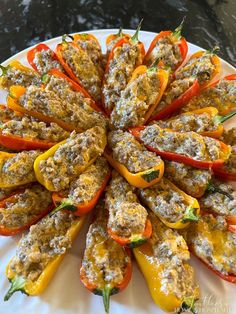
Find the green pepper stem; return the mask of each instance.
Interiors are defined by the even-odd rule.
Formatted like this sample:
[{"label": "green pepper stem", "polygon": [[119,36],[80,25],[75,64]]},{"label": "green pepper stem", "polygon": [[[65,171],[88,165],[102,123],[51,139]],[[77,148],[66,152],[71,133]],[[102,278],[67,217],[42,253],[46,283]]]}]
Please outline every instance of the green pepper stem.
[{"label": "green pepper stem", "polygon": [[67,43],[66,39],[68,36],[71,40],[72,39],[73,42],[74,38],[73,36],[68,34],[64,34],[62,37],[62,41],[63,43]]},{"label": "green pepper stem", "polygon": [[77,210],[76,206],[75,206],[70,202],[72,201],[66,200],[64,201],[62,201],[61,204],[52,211],[49,213],[49,217],[51,217],[57,212],[63,209],[65,209],[71,211],[72,211],[72,212]]},{"label": "green pepper stem", "polygon": [[104,304],[105,312],[108,313],[109,313],[109,306],[110,302],[111,288],[109,286],[105,286],[105,287],[102,291],[103,302]]},{"label": "green pepper stem", "polygon": [[214,119],[216,120],[216,122],[221,123],[222,123],[226,121],[235,115],[236,115],[236,110],[233,111],[228,114],[222,116],[218,115],[216,115]]},{"label": "green pepper stem", "polygon": [[179,26],[174,30],[173,35],[175,37],[178,39],[179,39],[183,36],[181,34],[182,30],[186,17],[187,16],[184,16]]},{"label": "green pepper stem", "polygon": [[206,53],[209,54],[214,54],[220,50],[220,47],[218,46],[213,47],[211,50],[206,50]]},{"label": "green pepper stem", "polygon": [[183,218],[182,221],[184,223],[191,221],[198,221],[199,218],[196,214],[196,212],[197,208],[193,208],[189,206],[186,210]]},{"label": "green pepper stem", "polygon": [[45,75],[44,73],[41,77],[41,81],[44,83],[47,83],[49,76],[46,72]]},{"label": "green pepper stem", "polygon": [[9,68],[1,65],[0,64],[0,68],[2,72],[0,76],[1,77],[5,75],[6,75],[8,69]]},{"label": "green pepper stem", "polygon": [[140,40],[138,39],[139,31],[140,31],[143,20],[142,18],[141,21],[140,21],[138,26],[136,30],[134,35],[131,37],[131,41],[135,43],[136,43]]},{"label": "green pepper stem", "polygon": [[186,299],[185,297],[182,303],[181,307],[177,313],[179,314],[183,313],[187,311],[189,311],[194,314],[196,314],[197,313],[195,309],[194,310],[195,301],[194,297],[187,297]]},{"label": "green pepper stem", "polygon": [[23,277],[17,276],[11,280],[11,285],[10,289],[9,289],[4,297],[4,301],[8,301],[13,294],[17,291],[21,291],[23,293],[27,294],[24,289],[25,285],[25,279]]},{"label": "green pepper stem", "polygon": [[118,37],[122,37],[123,35],[123,29],[124,28],[120,27],[118,32],[116,36]]},{"label": "green pepper stem", "polygon": [[216,186],[212,183],[210,182],[208,185],[207,189],[206,190],[207,192],[214,193],[219,193],[226,196],[227,197],[231,200],[234,200],[233,196],[231,195],[227,192]]}]

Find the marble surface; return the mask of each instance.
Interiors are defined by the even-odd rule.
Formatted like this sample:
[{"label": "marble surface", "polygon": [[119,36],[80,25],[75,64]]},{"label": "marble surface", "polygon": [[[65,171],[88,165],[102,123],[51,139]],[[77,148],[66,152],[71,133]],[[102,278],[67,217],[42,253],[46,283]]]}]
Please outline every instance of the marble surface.
[{"label": "marble surface", "polygon": [[184,16],[187,16],[183,32],[187,40],[204,48],[209,49],[216,45],[220,46],[220,56],[236,67],[236,47],[234,44],[236,37],[236,0],[201,0],[195,1],[191,0],[123,0],[40,0],[0,0],[0,63],[20,50],[42,41],[65,33],[69,33],[91,29],[112,28],[117,28],[121,25],[125,28],[135,28],[141,18],[144,18],[142,29],[148,31],[160,32],[160,30],[173,29],[178,25]]}]

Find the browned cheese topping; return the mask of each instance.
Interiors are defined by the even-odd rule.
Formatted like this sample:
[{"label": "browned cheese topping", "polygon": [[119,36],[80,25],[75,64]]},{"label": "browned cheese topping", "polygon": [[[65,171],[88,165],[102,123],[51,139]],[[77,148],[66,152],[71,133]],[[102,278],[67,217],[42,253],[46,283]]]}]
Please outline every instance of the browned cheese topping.
[{"label": "browned cheese topping", "polygon": [[62,46],[62,54],[63,58],[72,70],[74,74],[79,80],[81,84],[90,94],[97,102],[101,102],[101,76],[96,66],[92,61],[84,49],[80,49],[68,44]]},{"label": "browned cheese topping", "polygon": [[5,89],[9,89],[11,86],[16,85],[20,85],[24,87],[29,87],[27,86],[33,85],[40,86],[41,84],[41,79],[39,75],[38,75],[36,71],[29,69],[26,71],[9,66],[7,69],[6,74],[1,77],[0,80],[0,87]]},{"label": "browned cheese topping", "polygon": [[164,109],[180,96],[186,92],[193,84],[195,80],[195,78],[193,77],[189,77],[178,80],[174,80],[172,83],[171,82],[168,88],[164,93],[160,102],[154,111],[152,115],[154,116],[155,115]]},{"label": "browned cheese topping", "polygon": [[108,235],[107,230],[107,212],[104,208],[104,204],[99,203],[97,206],[95,214],[96,218],[94,222],[90,225],[87,235],[86,240],[86,247],[83,258],[82,263],[82,268],[88,281],[99,288],[102,288],[109,284],[111,288],[116,286],[122,282],[124,278],[127,265],[131,262],[129,255],[126,253],[125,249],[116,242]]},{"label": "browned cheese topping", "polygon": [[112,110],[114,106],[118,101],[120,97],[122,91],[126,86],[130,79],[135,68],[142,63],[142,58],[141,54],[140,49],[137,43],[132,43],[131,41],[128,43],[126,43],[119,47],[114,50],[114,56],[110,61],[108,73],[105,74],[105,83],[103,87],[104,104],[107,109]]},{"label": "browned cheese topping", "polygon": [[77,129],[78,128],[85,130],[94,126],[99,125],[106,128],[107,122],[103,115],[97,112],[84,102],[83,106],[76,105],[76,103],[71,103],[66,100],[61,99],[55,92],[37,87],[31,85],[26,91],[24,95],[20,97],[20,103],[25,109],[37,111],[43,114],[63,121],[73,126]]},{"label": "browned cheese topping", "polygon": [[49,215],[45,217],[36,224],[30,227],[29,232],[23,236],[18,245],[17,251],[10,264],[11,270],[17,274],[17,276],[21,276],[26,279],[35,282],[42,273],[50,261],[54,259],[55,257],[65,253],[71,247],[71,239],[66,235],[71,226],[77,222],[79,218],[76,218],[73,214],[62,211],[59,211],[50,217]]},{"label": "browned cheese topping", "polygon": [[184,113],[180,115],[174,117],[168,120],[162,121],[157,121],[156,124],[160,126],[162,128],[167,128],[180,132],[189,132],[191,131],[199,133],[204,132],[209,132],[217,130],[219,124],[215,118],[208,112],[204,112],[202,113]]},{"label": "browned cheese topping", "polygon": [[59,142],[69,137],[69,133],[63,129],[55,123],[47,124],[31,117],[24,116],[19,120],[11,120],[6,122],[0,126],[1,133],[4,135],[17,136],[24,138],[27,138],[39,140],[44,140],[50,142]]},{"label": "browned cheese topping", "polygon": [[221,189],[223,192],[227,192],[224,194],[217,192],[208,192],[202,197],[199,200],[200,205],[201,209],[212,212],[213,214],[225,216],[236,216],[236,192],[232,186],[226,183],[221,182],[216,180],[214,180],[214,185]]},{"label": "browned cheese topping", "polygon": [[127,85],[125,89],[121,93],[120,99],[119,99],[114,108],[111,115],[111,123],[114,128],[119,129],[125,129],[136,126],[141,125],[145,122],[145,117],[152,104],[155,104],[159,95],[160,89],[160,82],[156,71],[147,71],[146,73],[139,75]]},{"label": "browned cheese topping", "polygon": [[152,186],[148,188],[138,190],[138,193],[143,203],[158,216],[163,219],[167,220],[169,222],[176,222],[183,219],[186,210],[189,205],[184,196],[180,191],[174,189],[168,180],[163,177],[159,182]]},{"label": "browned cheese topping", "polygon": [[108,138],[108,144],[112,150],[112,154],[113,158],[123,165],[131,172],[135,173],[147,170],[151,168],[160,164],[161,160],[155,153],[150,152],[132,136],[129,132],[125,132],[121,130],[116,130],[118,131],[113,131],[109,133]]},{"label": "browned cheese topping", "polygon": [[184,298],[193,297],[198,298],[199,294],[198,287],[195,283],[193,268],[188,263],[190,259],[190,254],[186,243],[183,237],[176,231],[167,227],[151,212],[149,215],[153,228],[152,236],[148,241],[152,249],[152,256],[149,257],[151,262],[157,265],[159,270],[158,275],[160,279],[162,293],[174,295],[179,299],[184,300]]},{"label": "browned cheese topping", "polygon": [[35,219],[41,214],[46,213],[47,208],[52,202],[51,193],[42,186],[38,184],[27,188],[21,193],[13,195],[2,209],[0,205],[0,225],[6,228],[19,228],[24,226],[28,224]]},{"label": "browned cheese topping", "polygon": [[36,181],[33,165],[35,160],[42,152],[38,150],[32,150],[30,151],[24,151],[14,154],[9,154],[0,156],[1,179],[1,183],[5,186],[20,186],[20,185]]},{"label": "browned cheese topping", "polygon": [[80,37],[77,41],[77,44],[86,52],[92,61],[96,66],[101,76],[103,75],[103,57],[101,49],[99,42],[94,39],[90,38],[86,38],[88,37],[88,34],[84,33],[86,34],[81,34],[79,35],[84,37],[81,39]]},{"label": "browned cheese topping", "polygon": [[46,73],[50,70],[55,68],[63,72],[64,72],[63,68],[59,62],[59,61],[54,59],[53,56],[53,51],[49,49],[50,50],[44,50],[36,52],[34,57],[33,62],[36,66],[38,71],[41,75]]},{"label": "browned cheese topping", "polygon": [[108,175],[110,171],[109,165],[104,157],[98,157],[94,163],[90,166],[82,173],[71,182],[69,189],[62,191],[62,195],[64,195],[70,200],[77,205],[78,205],[90,202],[96,195],[101,188],[103,184],[105,179]]},{"label": "browned cheese topping", "polygon": [[183,79],[183,78],[195,76],[198,80],[200,85],[201,85],[211,80],[213,73],[215,69],[215,65],[212,62],[212,53],[206,52],[202,55],[203,56],[193,58],[188,61],[183,67],[179,69],[175,75],[176,79]]},{"label": "browned cheese topping", "polygon": [[235,248],[236,242],[236,234],[233,233],[227,230],[227,224],[224,218],[219,216],[215,218],[211,215],[204,215],[199,221],[188,229],[187,238],[187,242],[191,247],[197,256],[207,263],[209,265],[223,274],[229,274],[236,275],[236,252]]},{"label": "browned cheese topping", "polygon": [[105,130],[100,127],[95,127],[88,130],[83,133],[77,134],[73,131],[64,144],[60,145],[53,155],[47,158],[48,159],[41,160],[39,165],[40,173],[43,178],[44,182],[48,182],[52,186],[54,191],[59,191],[68,187],[70,183],[76,176],[84,171],[98,156],[102,154],[106,144],[106,137]]},{"label": "browned cheese topping", "polygon": [[191,111],[197,109],[208,107],[214,107],[218,109],[220,115],[225,113],[231,111],[236,108],[236,80],[227,80],[223,79],[214,87],[210,87],[208,88],[200,94],[192,98],[188,103],[188,104],[181,109],[181,112]]},{"label": "browned cheese topping", "polygon": [[173,161],[165,161],[165,176],[175,184],[182,190],[189,195],[193,197],[198,197],[202,196],[205,192],[211,179],[211,173],[209,170],[199,169],[180,163]]},{"label": "browned cheese topping", "polygon": [[130,185],[117,172],[113,171],[111,180],[106,192],[106,197],[105,202],[109,212],[108,226],[112,231],[120,236],[127,237],[136,234],[142,234],[145,228],[147,216],[147,212],[145,208],[141,206],[136,195],[134,193],[135,189]]},{"label": "browned cheese topping", "polygon": [[145,128],[141,133],[141,139],[145,144],[150,146],[158,150],[162,151],[166,151],[186,156],[196,160],[208,160],[215,161],[221,157],[221,149],[220,145],[218,141],[212,138],[208,137],[204,137],[194,132],[187,132],[183,133],[177,132],[172,132],[167,129],[161,129],[156,123]]},{"label": "browned cheese topping", "polygon": [[236,153],[234,150],[230,155],[228,160],[224,163],[223,168],[226,172],[232,173],[236,173]]},{"label": "browned cheese topping", "polygon": [[172,70],[174,70],[178,64],[182,61],[182,57],[181,52],[178,45],[178,41],[173,40],[171,35],[160,38],[159,40],[158,40],[154,48],[151,52],[147,59],[145,60],[146,64],[150,66],[155,60],[159,59],[163,61],[166,66],[171,67]]},{"label": "browned cheese topping", "polygon": [[236,127],[234,127],[230,129],[226,131],[227,130],[224,130],[222,136],[221,135],[221,140],[228,145],[235,146],[236,146]]}]

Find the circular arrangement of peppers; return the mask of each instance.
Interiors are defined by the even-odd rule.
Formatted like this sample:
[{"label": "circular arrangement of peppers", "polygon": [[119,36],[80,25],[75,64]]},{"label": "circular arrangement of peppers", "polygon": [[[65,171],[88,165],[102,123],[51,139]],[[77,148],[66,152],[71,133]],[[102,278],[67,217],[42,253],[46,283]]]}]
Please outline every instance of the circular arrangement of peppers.
[{"label": "circular arrangement of peppers", "polygon": [[[197,59],[207,53],[210,54],[214,70],[210,77],[203,83],[196,76],[192,85],[180,95],[158,112],[154,112],[163,97],[163,93],[171,88],[171,84],[175,79],[179,69],[186,63],[188,48],[186,40],[181,34],[182,24],[174,31],[163,31],[155,36],[146,54],[143,43],[139,41],[138,36],[140,25],[133,36],[123,33],[121,29],[118,33],[108,36],[106,43],[108,51],[106,57],[106,65],[98,65],[100,73],[105,73],[103,77],[103,85],[106,84],[106,75],[109,71],[109,67],[114,57],[115,50],[125,44],[136,43],[140,49],[142,64],[136,67],[131,77],[131,81],[150,70],[155,72],[161,84],[159,96],[146,112],[144,119],[144,125],[128,129],[130,133],[141,142],[140,132],[145,129],[150,122],[167,119],[177,113],[193,98],[209,88],[217,85],[219,81],[213,80],[220,72],[220,61],[214,50],[209,52],[200,51],[192,55],[188,60]],[[111,115],[111,110],[104,105],[104,95],[101,95],[101,103],[96,102],[89,92],[84,88],[83,84],[63,57],[62,50],[64,45],[70,45],[78,49],[84,49],[78,44],[78,40],[94,43],[96,48],[101,51],[100,45],[96,37],[90,34],[77,34],[73,36],[63,36],[62,44],[58,44],[54,53],[46,44],[40,44],[36,46],[27,53],[28,62],[37,73],[39,71],[34,61],[35,53],[42,51],[50,51],[53,59],[61,64],[63,72],[55,68],[48,71],[42,78],[42,88],[47,74],[62,78],[69,82],[75,91],[90,99],[92,108],[108,117]],[[144,258],[147,245],[152,232],[151,222],[147,220],[145,230],[135,243],[128,238],[120,237],[108,229],[108,232],[113,239],[124,247],[129,256],[131,248],[147,281],[152,296],[156,304],[160,306],[164,311],[172,311],[179,307],[188,308],[194,312],[192,301],[188,304],[187,300],[179,300],[171,295],[163,297],[160,291],[159,278],[149,260]],[[110,172],[106,177],[101,187],[92,200],[88,203],[76,206],[72,202],[64,201],[60,192],[54,192],[52,196],[54,204],[60,205],[52,211],[52,204],[35,219],[18,229],[7,229],[0,226],[0,234],[6,236],[14,235],[28,228],[51,211],[50,215],[63,208],[72,211],[78,216],[83,216],[93,209],[102,195],[110,178]],[[115,160],[107,147],[103,153],[111,166],[115,169],[132,185],[139,188],[145,188],[153,185],[160,180],[164,172],[164,164],[154,169],[133,174],[123,165]],[[224,168],[224,163],[227,158],[214,161],[201,161],[179,154],[158,150],[150,146],[144,145],[150,150],[167,160],[171,160],[202,169],[213,169],[214,174],[220,179],[236,181],[236,173],[228,172]],[[48,117],[38,112],[26,110],[17,102],[27,89],[22,86],[10,86],[7,107],[22,115],[26,114],[47,123],[54,122],[69,132],[75,130],[80,133],[81,130],[56,118]],[[54,152],[63,142],[57,144],[42,140],[37,140],[11,135],[5,135],[0,132],[0,145],[6,148],[18,151],[35,149],[50,150],[45,153]],[[179,62],[173,67],[169,67],[162,58],[157,58],[151,66],[147,66],[150,55],[154,52],[159,40],[165,38],[178,45],[181,57]],[[15,278],[8,266],[7,275],[12,285],[5,298],[7,300],[14,291],[21,291],[29,295],[37,295],[43,291],[52,275],[41,277],[37,282],[33,284],[19,277]],[[109,296],[125,288],[131,279],[132,265],[128,264],[123,281],[115,287],[98,287],[90,283],[82,269],[80,273],[81,280],[87,289],[96,294],[102,295],[106,312],[109,310]],[[216,108],[212,107],[197,109],[191,113],[200,114],[206,111],[214,119],[218,121],[218,126],[216,130],[202,133],[201,135],[219,139],[223,131],[223,122],[232,117],[236,112],[234,111],[235,103],[232,107],[224,108],[219,112]],[[12,67],[24,72],[30,70],[17,61],[13,61],[6,67],[1,66],[2,76],[6,74],[7,70]],[[236,276],[222,274],[211,266],[202,261],[210,269],[216,274],[229,282],[236,283]],[[1,208],[5,208],[6,204],[12,200],[15,194],[20,194],[24,190],[18,189],[0,202]],[[189,223],[178,222],[173,224],[163,221],[168,227],[177,229],[186,227]],[[222,142],[220,142],[222,154],[228,157],[231,151],[230,147]],[[234,225],[236,221],[236,217],[228,217],[229,232],[236,232]],[[70,230],[72,240],[81,227],[84,218],[82,218],[75,230]],[[59,256],[54,259],[54,272],[63,257]],[[236,80],[236,74],[225,76],[224,80]],[[191,203],[193,198],[185,194],[187,202]],[[44,273],[53,273],[48,268]],[[1,104],[1,110],[6,110],[5,106]],[[177,189],[173,184],[173,189]]]}]

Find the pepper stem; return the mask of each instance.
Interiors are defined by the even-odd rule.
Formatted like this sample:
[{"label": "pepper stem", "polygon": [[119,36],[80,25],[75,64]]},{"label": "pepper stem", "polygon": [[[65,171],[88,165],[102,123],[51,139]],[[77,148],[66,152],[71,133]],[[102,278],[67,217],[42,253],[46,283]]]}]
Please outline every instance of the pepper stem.
[{"label": "pepper stem", "polygon": [[46,72],[45,75],[44,73],[41,77],[41,81],[44,83],[47,83],[49,76]]},{"label": "pepper stem", "polygon": [[179,26],[174,30],[173,35],[175,37],[178,39],[180,39],[182,35],[181,34],[184,22],[185,22],[186,16],[184,16]]},{"label": "pepper stem", "polygon": [[206,53],[209,54],[214,54],[220,50],[220,47],[218,46],[213,47],[211,50],[206,50]]},{"label": "pepper stem", "polygon": [[136,43],[140,40],[138,39],[139,31],[140,31],[143,20],[142,18],[141,21],[139,23],[135,33],[131,38],[131,41],[135,43]]},{"label": "pepper stem", "polygon": [[0,65],[1,73],[0,77],[4,76],[5,75],[6,75],[8,67],[7,67]]},{"label": "pepper stem", "polygon": [[111,288],[107,286],[105,286],[105,287],[102,291],[103,302],[104,304],[105,312],[108,313],[109,313],[110,296],[111,294]]},{"label": "pepper stem", "polygon": [[193,208],[189,206],[186,210],[183,218],[182,221],[184,223],[191,221],[198,221],[199,217],[196,214],[197,208]]},{"label": "pepper stem", "polygon": [[49,213],[49,217],[51,217],[57,212],[63,209],[65,209],[73,212],[77,210],[77,207],[72,204],[71,201],[67,200],[63,201],[62,200],[61,204],[52,211]]},{"label": "pepper stem", "polygon": [[215,120],[219,123],[222,123],[229,119],[235,115],[236,115],[236,110],[233,111],[228,114],[221,116],[219,115],[215,116]]},{"label": "pepper stem", "polygon": [[74,37],[73,36],[68,34],[64,34],[62,37],[62,41],[63,43],[67,43],[66,38],[68,37],[73,40],[74,40]]},{"label": "pepper stem", "polygon": [[23,277],[17,276],[11,280],[11,286],[10,288],[4,297],[4,301],[8,301],[13,294],[17,291],[21,291],[23,293],[27,294],[24,289],[25,285],[25,279]]},{"label": "pepper stem", "polygon": [[123,33],[123,29],[124,28],[120,27],[118,33],[117,32],[117,37],[122,37]]},{"label": "pepper stem", "polygon": [[194,314],[197,314],[196,310],[194,308],[195,301],[194,297],[187,297],[189,298],[184,298],[183,302],[182,303],[181,307],[178,312],[178,314],[185,313],[183,312],[189,311]]},{"label": "pepper stem", "polygon": [[233,196],[231,195],[227,192],[216,186],[212,183],[210,181],[209,185],[208,183],[207,192],[214,193],[219,193],[226,196],[227,197],[231,200],[234,200]]}]

